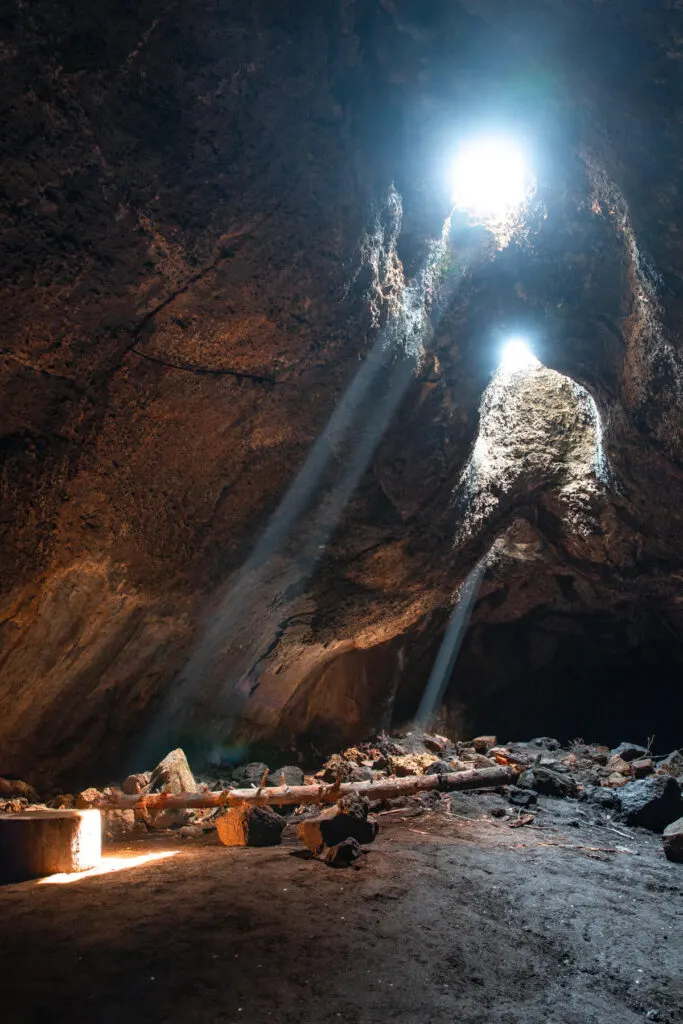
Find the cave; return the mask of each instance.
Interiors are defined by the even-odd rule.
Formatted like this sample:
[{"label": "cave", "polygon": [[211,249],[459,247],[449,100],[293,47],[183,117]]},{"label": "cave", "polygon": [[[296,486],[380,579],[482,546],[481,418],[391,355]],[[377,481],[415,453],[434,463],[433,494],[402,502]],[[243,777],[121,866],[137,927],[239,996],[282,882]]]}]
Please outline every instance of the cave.
[{"label": "cave", "polygon": [[[634,743],[654,765],[683,760],[683,353],[683,197],[683,4],[666,0],[278,0],[143,0],[91,6],[71,0],[7,0],[0,12],[0,236],[3,321],[0,370],[0,798],[33,792],[37,806],[65,807],[64,794],[113,789],[181,747],[197,776],[213,787],[246,764],[293,766],[311,776],[340,751],[432,733],[456,745],[491,736],[490,750],[542,740],[570,754]],[[16,949],[0,972],[11,1021],[54,1020],[317,1020],[322,1013],[358,1024],[382,1020],[506,1020],[673,1024],[682,1005],[680,946],[646,943],[668,933],[681,871],[643,838],[641,877],[630,862],[630,833],[609,816],[610,842],[567,841],[548,871],[538,858],[510,898],[526,928],[516,957],[502,928],[490,940],[499,973],[472,935],[497,913],[487,871],[503,886],[516,869],[490,843],[421,841],[419,818],[395,840],[398,866],[359,871],[368,919],[358,918],[361,884],[343,882],[336,919],[356,921],[337,959],[334,938],[296,909],[289,933],[281,897],[299,886],[323,919],[333,899],[304,862],[230,861],[223,901],[231,963],[210,945],[210,873],[223,873],[219,847],[183,854],[171,832],[143,855],[167,860],[71,886],[49,934],[6,918]],[[552,930],[541,904],[559,871],[558,900],[588,907],[607,884],[599,874],[609,856],[620,860],[618,885],[638,887],[639,955],[649,970],[638,992],[607,956],[605,993],[584,979],[559,1016],[530,980],[548,973],[556,1003],[565,999],[564,964],[586,958],[581,941]],[[29,958],[63,944],[72,917],[85,929],[31,995],[18,988]],[[452,888],[464,899],[457,925],[473,945],[440,953],[427,921],[450,933],[446,900]],[[52,920],[54,889],[16,889],[17,913]],[[134,907],[133,877],[153,904],[161,879],[180,894],[160,907],[157,926]],[[185,904],[192,975],[172,982],[172,959],[186,954],[173,915]],[[254,943],[253,972],[234,977],[235,932]],[[93,969],[93,986],[58,985],[76,956]],[[414,964],[404,944],[394,973],[389,952],[414,925],[420,954]],[[592,858],[585,893],[573,888],[578,848]],[[299,966],[281,979],[272,966],[290,941]],[[438,868],[444,891],[429,896],[429,872]],[[372,914],[372,900],[389,907],[383,927]],[[516,902],[537,901],[529,925]],[[570,815],[546,827],[571,833]],[[344,987],[352,961],[356,995]]]}]

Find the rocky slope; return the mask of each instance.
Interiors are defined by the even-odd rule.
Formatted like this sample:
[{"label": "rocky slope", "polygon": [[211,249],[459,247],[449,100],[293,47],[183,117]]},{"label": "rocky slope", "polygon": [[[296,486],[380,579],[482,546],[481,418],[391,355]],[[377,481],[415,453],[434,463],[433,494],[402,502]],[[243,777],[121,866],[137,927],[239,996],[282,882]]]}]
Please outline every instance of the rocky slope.
[{"label": "rocky slope", "polygon": [[[455,728],[490,726],[617,742],[622,732],[675,744],[681,622],[681,246],[678,236],[683,11],[669,4],[522,3],[391,0],[268,3],[146,0],[107,11],[45,0],[29,6],[14,0],[0,16],[0,98],[4,128],[0,202],[4,326],[1,348],[0,772],[65,781],[119,770],[141,747],[167,748],[171,733],[204,753],[236,744],[329,748],[413,713],[460,581],[497,542],[445,711]],[[450,210],[441,165],[457,125],[494,115],[522,125],[536,141],[538,183],[519,228],[502,248],[484,228],[456,220],[418,309],[411,289]],[[544,366],[497,425],[489,382],[502,336],[512,330],[529,332]],[[477,474],[473,515],[471,470],[479,430],[496,456],[495,472]],[[586,388],[599,413],[607,475],[593,461],[598,427],[586,399],[552,370]],[[306,465],[279,519],[269,518]],[[335,407],[350,421],[327,426]]]}]

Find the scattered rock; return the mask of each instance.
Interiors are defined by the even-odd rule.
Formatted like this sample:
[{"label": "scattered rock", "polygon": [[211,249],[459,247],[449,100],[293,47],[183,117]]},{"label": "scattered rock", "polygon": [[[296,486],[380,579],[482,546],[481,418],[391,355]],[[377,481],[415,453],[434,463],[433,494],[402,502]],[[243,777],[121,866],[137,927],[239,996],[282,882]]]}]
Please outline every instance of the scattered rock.
[{"label": "scattered rock", "polygon": [[144,772],[130,775],[125,779],[122,785],[122,792],[128,795],[134,795],[147,792],[151,782],[152,772]]},{"label": "scattered rock", "polygon": [[247,846],[258,847],[280,845],[281,835],[286,823],[282,817],[270,808],[248,805],[238,807],[232,807],[215,819],[216,827],[220,841],[227,846]]},{"label": "scattered rock", "polygon": [[90,787],[78,793],[75,799],[75,807],[81,809],[87,808],[93,803],[103,798],[104,794],[95,787]]},{"label": "scattered rock", "polygon": [[508,796],[510,803],[517,806],[524,807],[528,807],[536,804],[538,799],[538,794],[535,790],[512,785],[508,787]]},{"label": "scattered rock", "polygon": [[114,810],[102,812],[102,829],[104,837],[112,841],[121,840],[129,837],[133,833],[141,829],[144,831],[144,826],[136,820],[133,810]]},{"label": "scattered rock", "polygon": [[675,776],[683,774],[683,755],[680,751],[676,750],[659,760],[656,769],[657,773]]},{"label": "scattered rock", "polygon": [[476,753],[485,754],[492,748],[496,746],[497,742],[497,738],[492,735],[483,735],[474,738],[471,742],[470,745]]},{"label": "scattered rock", "polygon": [[628,762],[648,755],[648,749],[642,746],[635,744],[626,742],[622,742],[610,751],[611,757],[619,757]]},{"label": "scattered rock", "polygon": [[534,746],[543,748],[551,752],[560,749],[561,745],[557,739],[550,737],[538,737],[531,740],[530,744]]},{"label": "scattered rock", "polygon": [[237,783],[239,788],[258,788],[264,776],[270,773],[270,769],[265,763],[259,762],[251,762],[238,767],[232,773],[232,778],[233,782]]},{"label": "scattered rock", "polygon": [[390,755],[389,760],[389,766],[392,773],[399,777],[404,777],[424,774],[427,768],[436,762],[437,758],[434,754],[428,753],[414,753],[403,755]]},{"label": "scattered rock", "polygon": [[426,775],[441,774],[448,774],[459,769],[453,766],[455,763],[441,759],[434,762],[422,773]]},{"label": "scattered rock", "polygon": [[304,785],[304,772],[297,766],[288,765],[275,770],[267,777],[266,784],[269,787],[280,787],[283,783],[284,777],[284,784],[291,787]]},{"label": "scattered rock", "polygon": [[541,765],[536,765],[524,771],[519,777],[518,784],[520,788],[533,790],[543,795],[559,797],[570,797],[578,795],[578,786],[571,775],[563,775],[556,771]]},{"label": "scattered rock", "polygon": [[654,761],[650,758],[640,758],[631,762],[631,770],[635,778],[638,779],[643,778],[651,774],[654,770]]},{"label": "scattered rock", "polygon": [[72,794],[59,794],[50,801],[48,806],[55,809],[73,809],[76,805],[76,797]]},{"label": "scattered rock", "polygon": [[34,787],[22,780],[12,779],[0,778],[0,799],[6,800],[17,799],[24,799],[30,804],[34,804],[38,802],[39,798],[38,794]]},{"label": "scattered rock", "polygon": [[347,867],[359,858],[361,854],[361,848],[359,843],[354,837],[348,837],[340,843],[332,847],[326,848],[324,852],[320,855],[320,859],[329,866],[338,868]]},{"label": "scattered rock", "polygon": [[606,767],[607,771],[611,774],[619,774],[627,777],[631,777],[631,768],[629,763],[618,755],[612,755],[608,761]]},{"label": "scattered rock", "polygon": [[644,827],[661,833],[666,826],[677,819],[683,811],[683,802],[677,783],[669,776],[653,776],[628,783],[619,790],[617,797],[621,813],[626,824]]},{"label": "scattered rock", "polygon": [[338,778],[343,782],[350,781],[354,771],[357,766],[353,762],[349,762],[339,754],[333,754],[323,766],[323,768],[316,774],[316,778],[326,782],[334,782]]},{"label": "scattered rock", "polygon": [[451,744],[447,737],[442,736],[435,734],[425,734],[423,738],[425,747],[429,751],[436,754],[441,754],[445,752]]},{"label": "scattered rock", "polygon": [[327,808],[319,814],[300,822],[296,827],[296,835],[314,855],[324,859],[326,850],[338,845],[348,838],[353,838],[359,845],[373,842],[378,830],[378,823],[368,815],[368,800],[356,794],[352,794],[341,799],[337,805]]},{"label": "scattered rock", "polygon": [[597,787],[591,787],[586,793],[587,798],[590,802],[606,809],[614,809],[618,807],[618,796],[611,788]]},{"label": "scattered rock", "polygon": [[663,834],[663,839],[664,851],[667,859],[676,862],[683,863],[683,816],[665,827]]}]

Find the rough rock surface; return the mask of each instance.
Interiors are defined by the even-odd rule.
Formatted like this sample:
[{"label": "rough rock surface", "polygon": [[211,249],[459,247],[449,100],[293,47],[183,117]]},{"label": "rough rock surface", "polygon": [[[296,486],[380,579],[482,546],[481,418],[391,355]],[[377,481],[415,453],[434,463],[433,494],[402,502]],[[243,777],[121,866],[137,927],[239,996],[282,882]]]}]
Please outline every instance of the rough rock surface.
[{"label": "rough rock surface", "polygon": [[241,807],[229,808],[226,813],[216,818],[216,828],[221,842],[227,846],[247,846],[258,847],[279,845],[286,821],[270,807],[245,806]]},{"label": "rough rock surface", "polygon": [[683,863],[683,816],[677,820],[666,826],[663,832],[663,846],[666,857],[672,861]]},{"label": "rough rock surface", "polygon": [[629,783],[618,790],[618,803],[625,822],[631,825],[638,825],[659,832],[681,815],[683,808],[683,800],[679,787],[674,779],[664,776],[655,776]]},{"label": "rough rock surface", "polygon": [[[413,715],[451,611],[453,591],[483,555],[494,549],[443,712],[453,734],[558,732],[562,736],[679,744],[681,648],[680,552],[683,545],[683,275],[681,165],[681,13],[680,4],[483,0],[426,4],[410,0],[182,3],[141,0],[112,21],[105,6],[8,0],[0,20],[0,238],[3,339],[0,355],[0,772],[79,788],[89,772],[120,779],[137,748],[154,749],[146,764],[189,734],[203,750],[263,743],[324,753]],[[500,101],[539,143],[536,190],[515,229],[504,240],[490,227],[456,218],[423,307],[410,287],[449,214],[451,196],[437,165],[463,110],[469,121]],[[487,389],[502,337],[514,329],[533,336],[543,367]],[[358,371],[356,388],[257,554],[249,555]],[[333,431],[353,405],[353,423]]]}]

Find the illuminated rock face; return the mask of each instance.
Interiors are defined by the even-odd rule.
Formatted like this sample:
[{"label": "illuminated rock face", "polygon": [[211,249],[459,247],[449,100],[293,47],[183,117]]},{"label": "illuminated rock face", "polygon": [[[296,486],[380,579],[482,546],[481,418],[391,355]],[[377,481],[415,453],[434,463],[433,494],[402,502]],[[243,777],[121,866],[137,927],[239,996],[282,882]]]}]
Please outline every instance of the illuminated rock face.
[{"label": "illuminated rock face", "polygon": [[[578,731],[582,718],[556,698],[580,682],[585,725],[606,728],[601,686],[617,708],[622,685],[640,729],[635,741],[663,728],[655,707],[669,708],[680,662],[682,379],[677,341],[682,315],[679,171],[683,142],[671,129],[683,105],[671,5],[569,3],[477,4],[339,3],[180,5],[164,12],[144,0],[112,23],[96,7],[73,16],[57,1],[42,3],[29,22],[17,4],[2,14],[0,97],[8,147],[0,168],[3,340],[0,356],[0,772],[41,781],[86,782],[152,766],[168,745],[139,760],[151,724],[160,720],[206,753],[263,742],[318,748],[411,715],[434,656],[455,588],[498,537],[498,563],[483,585],[445,713],[454,728],[484,730],[538,718],[530,732],[543,733],[543,708]],[[166,701],[275,508],[378,335],[410,312],[417,368],[328,545],[304,577],[294,572],[310,510],[241,607],[239,627],[219,636],[209,667],[170,715]],[[508,114],[529,123],[540,143],[537,189],[524,221],[502,249],[486,229],[455,220],[443,264],[431,282],[429,319],[408,308],[407,292],[449,210],[435,165],[457,108],[479,109],[490,72],[490,109],[503,80]],[[457,488],[475,448],[481,403],[505,333],[529,333],[544,366],[586,386],[599,408],[609,481],[594,472],[595,423],[560,400],[530,401],[528,435],[519,394],[505,445],[487,455],[502,475],[489,474],[470,525]],[[333,486],[365,434],[359,426],[324,464],[319,487]],[[381,378],[366,400],[367,417],[383,395]]]}]

